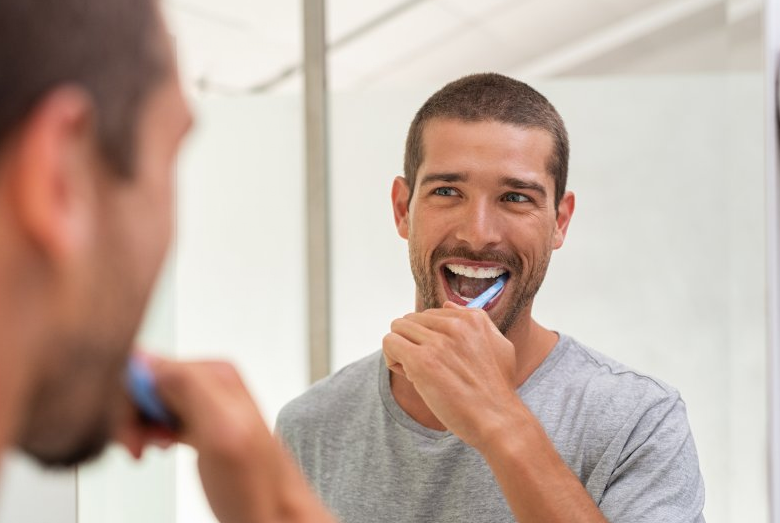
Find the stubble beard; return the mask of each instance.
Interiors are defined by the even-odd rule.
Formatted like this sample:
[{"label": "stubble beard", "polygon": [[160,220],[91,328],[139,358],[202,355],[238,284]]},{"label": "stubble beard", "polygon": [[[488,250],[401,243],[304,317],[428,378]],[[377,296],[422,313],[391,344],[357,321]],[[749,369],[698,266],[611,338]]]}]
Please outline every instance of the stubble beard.
[{"label": "stubble beard", "polygon": [[419,296],[422,300],[424,309],[441,308],[444,303],[437,292],[440,277],[436,268],[441,260],[447,258],[461,258],[476,261],[488,261],[498,263],[506,267],[512,274],[508,286],[504,291],[503,300],[509,300],[506,312],[499,318],[492,318],[501,333],[505,336],[515,325],[521,313],[530,307],[544,280],[551,257],[551,248],[546,249],[539,263],[527,268],[517,255],[509,255],[500,251],[487,251],[475,252],[463,247],[450,248],[439,245],[432,253],[430,261],[426,263],[423,255],[410,238],[409,245],[410,266]]},{"label": "stubble beard", "polygon": [[120,382],[122,378],[124,363],[106,354],[110,349],[104,345],[97,346],[84,340],[77,345],[62,342],[51,350],[67,351],[69,360],[60,365],[55,374],[51,373],[41,380],[30,403],[29,416],[20,435],[18,446],[45,467],[58,468],[70,467],[97,457],[109,442],[113,427],[113,412],[121,396]]},{"label": "stubble beard", "polygon": [[138,281],[127,274],[125,264],[116,256],[106,254],[86,298],[79,306],[83,313],[78,327],[57,331],[49,338],[46,350],[56,364],[47,368],[36,387],[35,394],[29,401],[27,424],[23,426],[17,443],[20,448],[45,466],[57,468],[71,466],[97,457],[109,442],[114,431],[118,406],[123,401],[124,387],[124,374],[129,354],[132,349],[145,300]]}]

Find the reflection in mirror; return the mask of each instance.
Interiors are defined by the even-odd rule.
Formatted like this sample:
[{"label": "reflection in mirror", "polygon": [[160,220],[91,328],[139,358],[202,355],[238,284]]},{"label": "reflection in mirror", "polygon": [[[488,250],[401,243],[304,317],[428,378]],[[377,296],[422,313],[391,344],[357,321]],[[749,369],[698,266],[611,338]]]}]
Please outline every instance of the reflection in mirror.
[{"label": "reflection in mirror", "polygon": [[414,285],[409,273],[406,246],[397,237],[386,202],[392,177],[401,173],[405,133],[415,111],[432,92],[454,78],[475,71],[496,70],[529,82],[553,102],[568,126],[572,148],[569,183],[579,198],[565,246],[553,254],[550,268],[535,305],[535,315],[542,325],[571,335],[595,349],[675,386],[685,400],[706,486],[705,514],[708,521],[767,521],[765,359],[763,170],[761,40],[761,15],[759,2],[640,2],[585,2],[420,2],[378,24],[379,8],[360,7],[354,2],[332,2],[329,17],[334,40],[359,20],[375,29],[332,52],[332,188],[334,273],[334,370],[377,350],[391,320],[413,310]]}]

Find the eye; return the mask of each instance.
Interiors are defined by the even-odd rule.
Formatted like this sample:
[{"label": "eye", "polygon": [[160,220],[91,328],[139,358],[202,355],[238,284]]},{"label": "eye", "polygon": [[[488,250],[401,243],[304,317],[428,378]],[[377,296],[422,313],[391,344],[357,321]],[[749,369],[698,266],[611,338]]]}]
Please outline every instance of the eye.
[{"label": "eye", "polygon": [[507,193],[504,197],[505,201],[519,203],[530,201],[529,198],[519,193]]},{"label": "eye", "polygon": [[457,194],[456,190],[454,188],[450,187],[440,187],[435,189],[434,188],[433,194],[440,196],[456,196]]}]

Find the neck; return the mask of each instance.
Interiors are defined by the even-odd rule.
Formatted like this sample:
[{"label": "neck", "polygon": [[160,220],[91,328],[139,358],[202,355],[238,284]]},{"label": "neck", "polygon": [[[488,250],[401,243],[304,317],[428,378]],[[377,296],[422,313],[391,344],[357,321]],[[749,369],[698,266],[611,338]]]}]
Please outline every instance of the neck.
[{"label": "neck", "polygon": [[[534,372],[550,353],[558,341],[559,337],[557,333],[547,329],[537,323],[531,316],[530,304],[520,315],[506,336],[514,345],[516,365],[515,386],[520,387]],[[436,430],[446,430],[445,426],[439,421],[427,406],[411,382],[404,376],[391,372],[390,377],[391,391],[396,401],[403,410],[419,423],[428,428]]]}]

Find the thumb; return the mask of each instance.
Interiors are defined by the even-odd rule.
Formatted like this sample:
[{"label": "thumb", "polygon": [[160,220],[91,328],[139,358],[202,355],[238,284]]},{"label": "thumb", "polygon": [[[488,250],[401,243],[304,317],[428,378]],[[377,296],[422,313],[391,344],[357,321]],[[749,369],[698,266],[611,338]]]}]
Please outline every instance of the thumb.
[{"label": "thumb", "polygon": [[448,300],[444,302],[442,308],[446,309],[450,309],[459,310],[467,309],[467,307],[463,306],[460,305]]},{"label": "thumb", "polygon": [[155,391],[160,400],[177,422],[177,434],[184,443],[192,444],[191,438],[193,430],[197,432],[201,416],[200,412],[203,406],[204,401],[209,401],[209,397],[200,390],[208,385],[202,383],[203,377],[198,375],[195,368],[190,365],[155,357],[147,359],[148,366],[154,378]]}]

